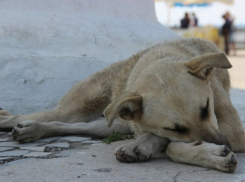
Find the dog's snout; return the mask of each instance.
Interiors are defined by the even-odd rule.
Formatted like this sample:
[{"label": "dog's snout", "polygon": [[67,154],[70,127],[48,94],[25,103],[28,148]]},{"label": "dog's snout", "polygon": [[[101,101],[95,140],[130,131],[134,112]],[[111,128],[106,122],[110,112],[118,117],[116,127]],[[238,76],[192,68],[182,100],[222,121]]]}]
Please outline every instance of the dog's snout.
[{"label": "dog's snout", "polygon": [[203,135],[202,138],[205,142],[213,143],[219,145],[226,145],[229,149],[233,150],[232,149],[231,145],[226,136],[223,135],[219,130],[215,129],[212,130],[214,131],[208,131],[208,130],[201,135]]},{"label": "dog's snout", "polygon": [[218,145],[226,145],[231,151],[232,149],[231,145],[226,137],[227,136],[225,136],[221,134],[219,134],[217,138],[215,138],[213,143],[217,144]]}]

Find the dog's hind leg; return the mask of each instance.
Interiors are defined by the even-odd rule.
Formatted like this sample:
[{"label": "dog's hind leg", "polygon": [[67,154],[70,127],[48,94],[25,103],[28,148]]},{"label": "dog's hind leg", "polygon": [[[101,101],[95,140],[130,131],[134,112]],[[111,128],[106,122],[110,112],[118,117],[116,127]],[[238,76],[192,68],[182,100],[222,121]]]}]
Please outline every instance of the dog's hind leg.
[{"label": "dog's hind leg", "polygon": [[183,163],[196,165],[205,167],[218,169],[218,170],[226,172],[234,172],[236,168],[237,164],[236,155],[232,152],[230,150],[227,146],[223,145],[218,145],[210,143],[200,142],[187,143],[181,142],[170,142],[166,150],[166,154],[174,161],[179,163]]},{"label": "dog's hind leg", "polygon": [[53,110],[49,111],[46,111],[33,114],[25,115],[0,115],[0,130],[5,129],[12,129],[13,127],[18,125],[18,123],[28,120],[34,120],[38,122],[50,122],[55,120],[59,120],[64,122],[73,119],[71,118],[76,116],[74,114],[74,116],[69,114],[68,112],[64,111],[63,112],[59,110]]},{"label": "dog's hind leg", "polygon": [[125,61],[121,61],[113,64],[107,68],[99,72],[98,72],[73,86],[67,94],[61,100],[58,105],[54,110],[41,112],[36,113],[27,115],[9,115],[5,112],[1,111],[2,115],[0,113],[0,130],[5,128],[11,129],[19,123],[28,120],[34,120],[38,122],[47,122],[58,121],[68,123],[89,122],[97,118],[103,114],[103,111],[110,101],[111,97],[112,86],[118,73],[121,69],[125,63]]},{"label": "dog's hind leg", "polygon": [[42,138],[53,136],[76,135],[87,135],[101,137],[105,137],[112,133],[113,132],[120,132],[124,134],[128,134],[132,133],[132,131],[128,123],[129,122],[122,121],[118,119],[116,119],[114,124],[110,127],[108,127],[107,120],[103,117],[101,117],[97,119],[88,123],[79,123],[69,124],[61,122],[55,121],[47,123],[43,123],[34,121],[32,120],[21,122],[20,122],[18,126],[14,127],[12,134],[14,140],[23,143],[34,141],[39,139]]},{"label": "dog's hind leg", "polygon": [[[103,114],[103,111],[110,101],[111,94],[110,93],[110,87],[108,86],[97,87],[98,90],[92,93],[88,94],[85,93],[85,89],[89,89],[88,93],[89,92],[94,89],[95,90],[94,86],[89,87],[86,82],[83,84],[83,81],[80,86],[81,87],[76,88],[72,93],[70,92],[66,95],[64,100],[61,100],[60,104],[54,110],[35,113],[27,115],[11,115],[1,109],[0,118],[0,130],[5,129],[11,129],[19,123],[28,120],[34,120],[38,122],[42,122],[45,123],[54,121],[58,121],[68,123],[89,122],[97,118]],[[80,90],[84,85],[88,87],[84,88],[83,92],[79,92]],[[101,82],[97,84],[102,84]],[[78,94],[81,93],[81,95]]]}]

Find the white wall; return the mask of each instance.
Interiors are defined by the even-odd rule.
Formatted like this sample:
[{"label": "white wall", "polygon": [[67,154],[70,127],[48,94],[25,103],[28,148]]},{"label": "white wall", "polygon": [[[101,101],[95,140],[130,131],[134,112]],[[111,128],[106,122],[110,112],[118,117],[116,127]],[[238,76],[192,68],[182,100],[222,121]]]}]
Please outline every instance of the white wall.
[{"label": "white wall", "polygon": [[176,38],[176,36],[173,32],[159,24],[156,19],[153,0],[0,0],[0,49],[0,107],[10,111],[14,114],[21,113],[29,113],[52,108],[57,103],[73,84],[87,77],[91,74],[109,65],[110,63],[124,59],[141,50],[151,46],[157,43]]}]

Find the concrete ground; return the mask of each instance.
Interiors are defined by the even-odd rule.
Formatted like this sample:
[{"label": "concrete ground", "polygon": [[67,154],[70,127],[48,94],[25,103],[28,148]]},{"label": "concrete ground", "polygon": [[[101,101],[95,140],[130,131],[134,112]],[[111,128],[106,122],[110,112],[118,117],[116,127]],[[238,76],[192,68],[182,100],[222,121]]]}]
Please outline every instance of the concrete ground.
[{"label": "concrete ground", "polygon": [[[174,163],[163,154],[148,161],[143,163],[137,163],[127,164],[118,162],[113,154],[115,148],[119,145],[129,142],[129,140],[121,141],[110,144],[104,144],[97,140],[91,140],[90,138],[78,137],[58,137],[46,139],[41,141],[26,145],[17,145],[6,138],[6,133],[2,132],[0,136],[0,181],[11,182],[37,182],[41,181],[45,182],[76,181],[90,182],[103,181],[109,182],[148,181],[170,181],[177,182],[185,181],[192,182],[202,181],[245,182],[245,153],[236,154],[239,162],[236,172],[231,174],[225,173],[215,170],[196,166]],[[237,109],[244,123],[245,123],[245,83],[243,79],[245,79],[245,51],[238,51],[236,57],[230,56],[229,58],[233,66],[230,71],[233,90],[231,90],[232,101]]]}]

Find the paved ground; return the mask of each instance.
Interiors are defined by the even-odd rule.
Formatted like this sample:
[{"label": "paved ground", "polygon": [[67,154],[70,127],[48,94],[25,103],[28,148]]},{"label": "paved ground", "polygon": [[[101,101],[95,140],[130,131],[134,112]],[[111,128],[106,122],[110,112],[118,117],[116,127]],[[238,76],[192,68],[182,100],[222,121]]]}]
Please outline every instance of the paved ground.
[{"label": "paved ground", "polygon": [[[129,140],[122,141],[109,144],[105,144],[98,140],[93,140],[86,137],[55,137],[42,140],[29,144],[21,145],[14,143],[7,136],[6,132],[0,132],[0,181],[13,182],[24,182],[43,181],[47,182],[66,181],[81,181],[85,182],[104,181],[155,181],[206,181],[245,182],[245,154],[237,154],[239,164],[234,174],[229,174],[210,169],[194,166],[175,163],[162,154],[147,162],[131,164],[126,164],[117,162],[113,154],[114,149],[119,145],[123,143],[129,142]],[[233,67],[230,71],[233,89],[231,90],[232,100],[235,106],[238,110],[243,122],[245,123],[245,83],[243,80],[245,77],[245,51],[239,51],[236,57],[229,57]]]}]

